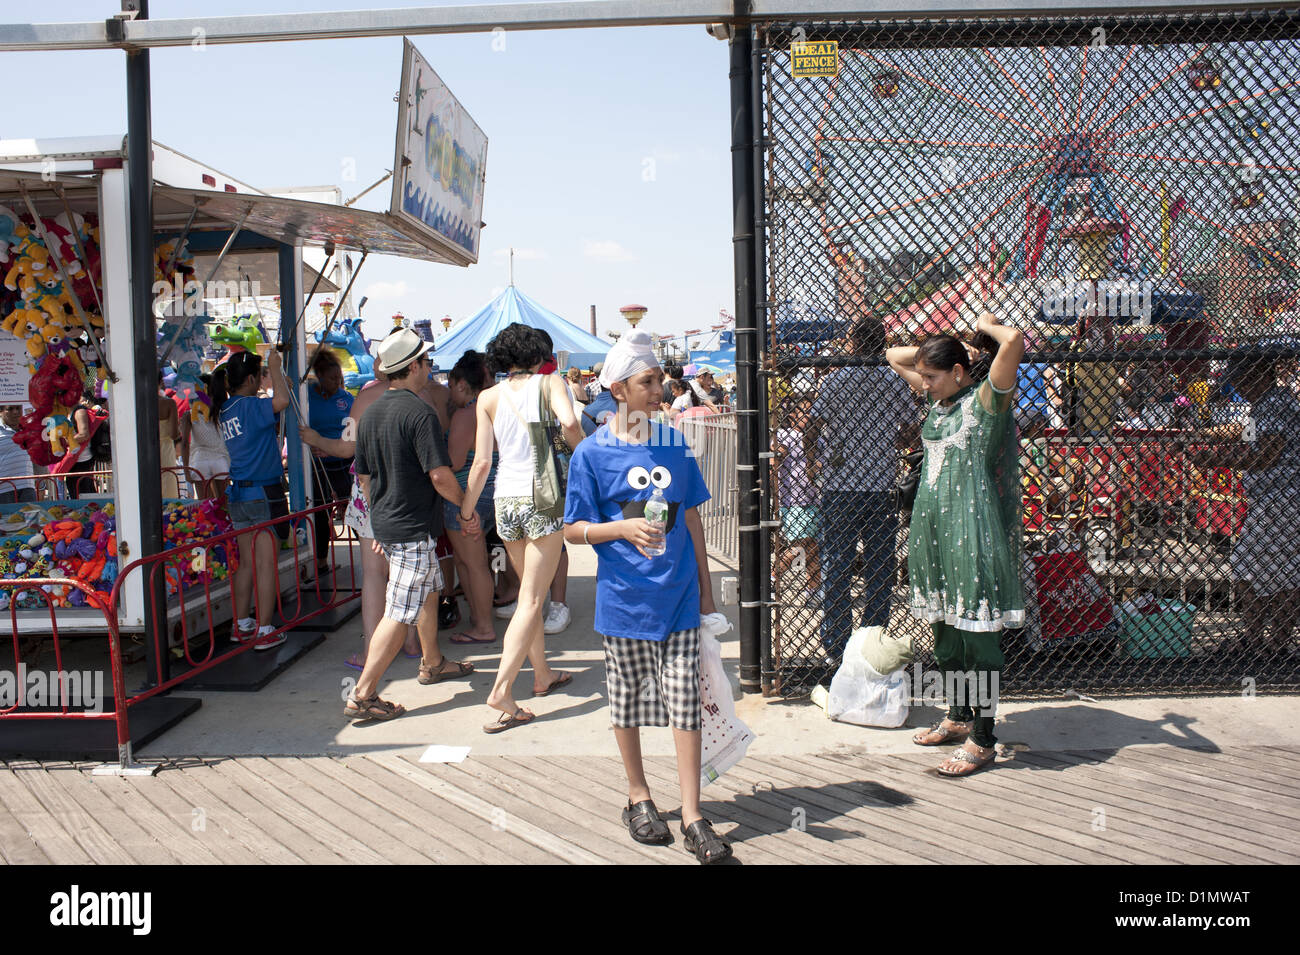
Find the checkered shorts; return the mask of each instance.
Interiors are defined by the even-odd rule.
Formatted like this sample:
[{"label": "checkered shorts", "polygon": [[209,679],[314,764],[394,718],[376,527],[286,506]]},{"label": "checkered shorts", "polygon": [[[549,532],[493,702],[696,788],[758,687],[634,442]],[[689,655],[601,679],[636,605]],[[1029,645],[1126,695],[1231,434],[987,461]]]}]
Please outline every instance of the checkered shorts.
[{"label": "checkered shorts", "polygon": [[430,537],[422,542],[380,543],[389,564],[384,617],[399,623],[414,624],[429,594],[442,589],[443,581],[436,555],[436,541]]},{"label": "checkered shorts", "polygon": [[699,669],[700,643],[698,627],[671,633],[662,641],[623,638],[603,636],[607,673],[607,684],[612,726],[620,728],[669,725],[682,730],[699,730],[701,726],[700,674]]}]

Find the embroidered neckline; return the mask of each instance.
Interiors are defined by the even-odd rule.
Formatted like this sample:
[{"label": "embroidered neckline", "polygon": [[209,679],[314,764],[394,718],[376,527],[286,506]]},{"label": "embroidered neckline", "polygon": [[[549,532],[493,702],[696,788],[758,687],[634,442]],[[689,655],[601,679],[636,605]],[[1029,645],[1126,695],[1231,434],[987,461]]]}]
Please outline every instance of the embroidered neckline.
[{"label": "embroidered neckline", "polygon": [[973,407],[974,393],[968,388],[960,400],[948,409],[940,409],[945,416],[960,408],[963,422],[953,434],[937,439],[922,439],[926,452],[926,476],[927,484],[931,489],[935,488],[946,459],[946,455],[948,447],[956,447],[964,450],[967,446],[970,434],[976,424]]}]

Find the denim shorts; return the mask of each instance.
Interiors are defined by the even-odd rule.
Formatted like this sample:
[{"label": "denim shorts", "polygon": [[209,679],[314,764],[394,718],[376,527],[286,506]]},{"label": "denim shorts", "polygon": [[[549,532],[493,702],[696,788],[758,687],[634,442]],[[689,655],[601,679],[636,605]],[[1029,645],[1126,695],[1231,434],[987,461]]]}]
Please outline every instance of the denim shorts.
[{"label": "denim shorts", "polygon": [[[237,501],[227,500],[228,513],[234,529],[245,529],[268,521],[276,517],[282,517],[288,514],[287,504],[282,496],[274,499],[257,499],[246,501]],[[281,530],[278,526],[275,533],[280,534]]]},{"label": "denim shorts", "polygon": [[[481,533],[486,534],[495,528],[496,524],[494,500],[491,496],[482,495],[476,505],[475,510],[479,518]],[[459,508],[447,501],[444,501],[444,527],[447,532],[460,531]]]}]

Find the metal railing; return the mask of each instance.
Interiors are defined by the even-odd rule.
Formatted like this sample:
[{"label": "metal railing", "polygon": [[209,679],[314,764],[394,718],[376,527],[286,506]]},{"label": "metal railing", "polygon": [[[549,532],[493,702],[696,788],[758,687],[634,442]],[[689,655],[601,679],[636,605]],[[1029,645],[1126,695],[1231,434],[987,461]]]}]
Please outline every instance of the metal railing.
[{"label": "metal railing", "polygon": [[711,496],[709,501],[699,508],[707,545],[711,552],[734,563],[738,558],[737,456],[737,420],[734,412],[714,415],[694,415],[680,420],[677,425],[694,453]]},{"label": "metal railing", "polygon": [[[56,674],[68,673],[55,601],[65,587],[84,593],[87,604],[103,610],[109,657],[96,666],[110,670],[115,705],[72,708],[64,697],[57,709],[21,707],[15,702],[0,708],[0,720],[111,718],[116,723],[120,768],[132,764],[129,707],[173,688],[253,648],[252,642],[230,642],[235,583],[233,564],[225,555],[235,554],[241,535],[270,536],[279,555],[282,538],[288,541],[290,583],[281,579],[281,558],[272,570],[275,607],[260,607],[254,580],[252,612],[264,620],[277,613],[278,623],[270,635],[275,636],[360,597],[360,568],[356,534],[345,526],[341,536],[330,521],[329,571],[303,584],[308,570],[316,565],[313,515],[321,511],[336,516],[339,502],[330,502],[240,530],[233,530],[133,561],[122,568],[109,594],[93,590],[87,581],[68,579],[0,579],[0,594],[8,597],[14,672],[48,641],[53,647]],[[146,611],[152,642],[141,688],[128,694],[118,613],[127,587],[139,587],[143,577],[150,595]],[[45,607],[48,613],[49,634],[21,636],[18,615]],[[173,648],[184,670],[172,676],[164,664]],[[219,562],[227,572],[219,576],[212,571]],[[153,595],[166,594],[162,605]]]}]

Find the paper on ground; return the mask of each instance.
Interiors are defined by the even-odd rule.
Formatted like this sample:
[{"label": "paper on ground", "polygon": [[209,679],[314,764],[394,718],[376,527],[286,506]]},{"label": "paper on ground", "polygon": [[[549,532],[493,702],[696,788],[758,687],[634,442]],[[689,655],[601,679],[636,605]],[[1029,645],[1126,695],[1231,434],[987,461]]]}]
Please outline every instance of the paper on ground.
[{"label": "paper on ground", "polygon": [[472,748],[468,746],[456,746],[435,744],[429,746],[419,758],[420,763],[460,763],[466,758]]}]

